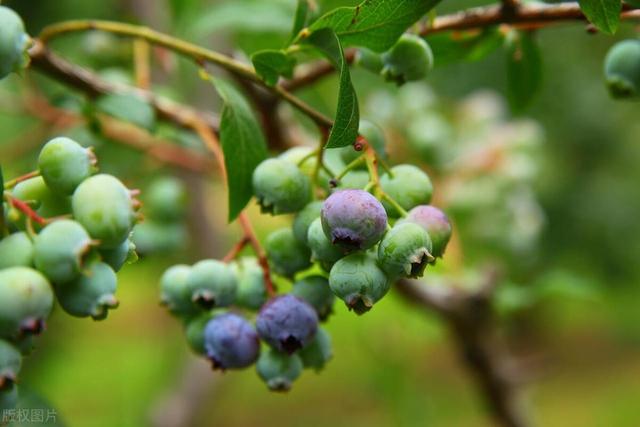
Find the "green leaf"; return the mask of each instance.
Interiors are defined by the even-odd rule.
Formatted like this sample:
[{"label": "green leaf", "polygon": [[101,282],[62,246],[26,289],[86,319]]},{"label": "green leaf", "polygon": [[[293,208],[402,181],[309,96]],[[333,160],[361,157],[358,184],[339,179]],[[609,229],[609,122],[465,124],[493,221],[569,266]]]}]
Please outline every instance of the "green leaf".
[{"label": "green leaf", "polygon": [[512,31],[507,38],[507,97],[512,110],[519,113],[529,106],[541,84],[542,70],[541,56],[534,39],[531,33],[527,32]]},{"label": "green leaf", "polygon": [[433,52],[435,65],[439,66],[462,61],[474,62],[483,59],[502,45],[504,37],[501,32],[493,28],[489,28],[479,33],[439,33],[431,35],[425,38]]},{"label": "green leaf", "polygon": [[347,146],[353,144],[358,134],[359,120],[359,109],[357,97],[351,80],[348,63],[345,59],[343,50],[339,39],[334,31],[329,28],[322,28],[311,33],[304,41],[319,50],[334,66],[339,72],[339,82],[338,103],[333,126],[330,132],[326,148],[331,148]]},{"label": "green leaf", "polygon": [[377,52],[382,52],[391,48],[402,34],[411,26],[430,11],[440,0],[366,0],[354,7],[343,7],[335,9],[322,16],[308,28],[312,32],[322,28],[330,28],[334,30],[344,46],[355,46],[366,47]]},{"label": "green leaf", "polygon": [[579,0],[580,8],[589,21],[601,31],[608,34],[614,34],[617,30],[619,25],[622,6],[622,2],[619,0]]},{"label": "green leaf", "polygon": [[300,32],[306,25],[309,8],[308,0],[298,0],[296,9],[295,16],[290,39],[289,44],[297,37]]},{"label": "green leaf", "polygon": [[233,221],[245,207],[253,195],[252,180],[252,174],[257,165],[267,157],[267,147],[261,128],[248,102],[238,90],[226,81],[216,78],[212,78],[213,83],[224,102],[220,122],[220,131],[219,136],[224,154],[228,180],[229,222]]},{"label": "green leaf", "polygon": [[96,102],[95,106],[97,110],[113,117],[136,125],[150,131],[154,129],[156,121],[155,111],[149,103],[143,99],[137,96],[128,94],[111,94],[100,97]]},{"label": "green leaf", "polygon": [[253,54],[251,57],[254,67],[258,75],[270,86],[277,84],[279,77],[284,76],[288,78],[292,77],[296,61],[283,50],[263,50]]}]

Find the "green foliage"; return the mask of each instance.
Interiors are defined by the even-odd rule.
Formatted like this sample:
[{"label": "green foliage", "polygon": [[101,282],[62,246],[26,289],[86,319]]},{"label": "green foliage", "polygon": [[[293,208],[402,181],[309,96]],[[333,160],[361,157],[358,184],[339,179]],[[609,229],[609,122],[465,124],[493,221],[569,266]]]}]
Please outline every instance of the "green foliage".
[{"label": "green foliage", "polygon": [[296,63],[295,59],[290,56],[285,52],[281,50],[263,50],[253,54],[251,58],[257,74],[264,80],[266,84],[272,86],[276,84],[280,76],[283,76],[288,78],[292,77],[293,69]]},{"label": "green foliage", "polygon": [[620,14],[622,7],[622,2],[619,0],[579,0],[579,4],[582,11],[590,22],[594,24],[599,30],[607,34],[614,34],[618,28],[620,20]]},{"label": "green foliage", "polygon": [[512,31],[507,39],[507,98],[512,109],[519,113],[529,106],[540,87],[542,76],[542,62],[540,54],[533,35],[527,32],[522,32]]},{"label": "green foliage", "polygon": [[225,159],[225,164],[227,172],[229,209],[228,220],[232,221],[239,215],[253,195],[252,176],[255,167],[267,157],[266,143],[261,129],[254,115],[250,106],[242,94],[230,84],[218,78],[211,79],[224,102],[220,124],[220,139]]},{"label": "green foliage", "polygon": [[100,97],[95,104],[97,110],[124,121],[134,124],[150,131],[154,129],[156,124],[156,118],[155,111],[148,102],[137,96],[125,94],[110,94]]},{"label": "green foliage", "polygon": [[429,35],[425,38],[429,44],[433,53],[435,66],[438,67],[461,61],[475,62],[483,59],[488,55],[492,53],[502,45],[504,38],[503,34],[498,30],[494,28],[488,28],[476,33],[454,33],[446,32]]}]

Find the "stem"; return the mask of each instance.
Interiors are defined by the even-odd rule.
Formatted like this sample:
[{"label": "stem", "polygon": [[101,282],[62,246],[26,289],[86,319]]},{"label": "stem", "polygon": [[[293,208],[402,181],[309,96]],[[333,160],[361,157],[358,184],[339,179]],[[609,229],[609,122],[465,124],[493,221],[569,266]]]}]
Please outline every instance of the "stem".
[{"label": "stem", "polygon": [[246,213],[244,211],[239,214],[238,220],[245,234],[245,237],[248,238],[254,252],[258,258],[259,263],[262,267],[266,291],[268,296],[272,297],[276,295],[276,291],[273,283],[271,279],[270,269],[265,252],[256,236],[251,223]]},{"label": "stem", "polygon": [[134,65],[136,86],[144,90],[149,90],[151,82],[150,57],[150,47],[148,41],[141,39],[135,39],[133,42],[133,49]]},{"label": "stem", "polygon": [[325,128],[329,128],[334,124],[330,118],[317,111],[303,101],[296,97],[280,86],[271,87],[265,84],[250,66],[219,53],[148,28],[124,23],[98,20],[74,20],[54,24],[44,28],[40,34],[39,39],[41,43],[46,44],[56,37],[69,33],[91,30],[99,30],[116,34],[142,39],[156,45],[161,46],[194,59],[198,63],[208,62],[217,65],[242,78],[258,83],[309,117],[318,125]]},{"label": "stem", "polygon": [[38,215],[28,204],[21,200],[13,197],[9,193],[5,192],[4,196],[7,202],[27,216],[27,218],[38,224],[43,226],[46,225],[47,221],[46,219]]},{"label": "stem", "polygon": [[335,175],[335,179],[339,181],[340,180],[351,171],[355,168],[357,167],[364,162],[366,162],[365,154],[363,153],[364,154],[360,156],[348,164],[341,172],[341,173],[336,176]]},{"label": "stem", "polygon": [[223,262],[229,263],[230,262],[237,258],[237,257],[242,251],[246,246],[246,245],[250,243],[248,236],[243,236],[234,246],[223,258]]},{"label": "stem", "polygon": [[18,183],[25,181],[34,177],[40,176],[40,171],[36,170],[23,175],[16,178],[12,180],[5,182],[4,187],[5,190],[14,188]]}]

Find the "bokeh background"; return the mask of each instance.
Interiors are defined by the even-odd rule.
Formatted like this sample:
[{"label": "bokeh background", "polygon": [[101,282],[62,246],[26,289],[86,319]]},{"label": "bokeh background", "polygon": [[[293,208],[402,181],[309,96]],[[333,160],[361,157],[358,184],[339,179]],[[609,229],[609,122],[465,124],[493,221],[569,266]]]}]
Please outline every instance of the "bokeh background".
[{"label": "bokeh background", "polygon": [[[530,109],[514,117],[504,102],[506,59],[500,46],[479,60],[439,63],[426,81],[400,90],[357,68],[352,74],[365,116],[384,127],[393,161],[416,161],[430,172],[436,185],[436,201],[454,218],[455,237],[446,260],[425,278],[436,283],[449,279],[472,281],[486,264],[497,264],[505,273],[495,301],[502,331],[522,359],[528,409],[535,423],[546,426],[636,426],[640,424],[640,182],[640,124],[637,104],[610,100],[602,80],[602,62],[607,49],[618,39],[635,36],[633,24],[624,24],[616,37],[588,34],[582,24],[574,23],[548,28],[536,34],[543,60],[543,84]],[[158,304],[158,278],[169,265],[224,254],[239,235],[238,227],[226,224],[225,190],[214,175],[203,177],[170,169],[95,132],[90,126],[61,129],[47,126],[12,102],[37,85],[57,105],[78,108],[78,95],[34,72],[0,82],[0,161],[8,177],[30,171],[38,149],[49,137],[64,133],[96,147],[103,170],[120,175],[131,186],[144,189],[157,176],[176,175],[189,188],[191,212],[161,253],[151,253],[120,273],[120,306],[104,323],[73,319],[57,309],[34,354],[27,359],[21,385],[57,410],[59,424],[82,427],[163,425],[232,426],[493,426],[473,382],[450,339],[446,325],[435,314],[412,307],[393,293],[364,317],[357,317],[338,304],[327,328],[334,338],[334,359],[321,374],[305,373],[288,395],[270,394],[252,370],[222,374],[210,372],[206,364],[188,351],[181,325]],[[201,1],[107,0],[96,2],[77,0],[4,1],[22,15],[31,34],[56,21],[79,18],[122,20],[144,24],[240,57],[258,49],[280,46],[290,29],[294,0]],[[56,45],[58,52],[113,79],[130,80],[132,73],[129,46],[124,40],[85,35],[62,38]],[[165,95],[212,111],[219,105],[214,90],[199,81],[194,67],[186,61],[171,59],[169,68],[154,64],[154,89]],[[301,94],[323,111],[331,112],[335,104],[336,78],[330,77]],[[155,133],[178,144],[201,150],[196,137],[160,124]],[[262,237],[289,219],[261,217],[252,207],[251,214]],[[313,142],[304,122],[285,109],[298,143]],[[438,7],[439,14],[485,3],[451,0]],[[323,10],[355,1],[317,1]]]}]

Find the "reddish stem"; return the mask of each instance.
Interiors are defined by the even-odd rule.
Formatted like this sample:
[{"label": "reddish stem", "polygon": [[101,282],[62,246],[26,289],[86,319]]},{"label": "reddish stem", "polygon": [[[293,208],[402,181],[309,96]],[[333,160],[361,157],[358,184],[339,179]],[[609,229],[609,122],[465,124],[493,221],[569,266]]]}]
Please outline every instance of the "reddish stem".
[{"label": "reddish stem", "polygon": [[222,260],[227,263],[233,261],[246,246],[246,245],[250,243],[250,239],[246,236],[243,236],[234,246],[223,258]]},{"label": "reddish stem", "polygon": [[276,289],[271,279],[270,268],[265,252],[260,243],[256,235],[252,225],[248,217],[244,211],[239,215],[238,220],[245,234],[245,238],[249,239],[249,241],[255,253],[262,268],[264,277],[266,291],[270,298],[276,295]]},{"label": "reddish stem", "polygon": [[46,219],[38,215],[28,204],[21,200],[9,196],[10,203],[17,209],[21,211],[29,218],[40,225],[44,225],[47,223]]}]

